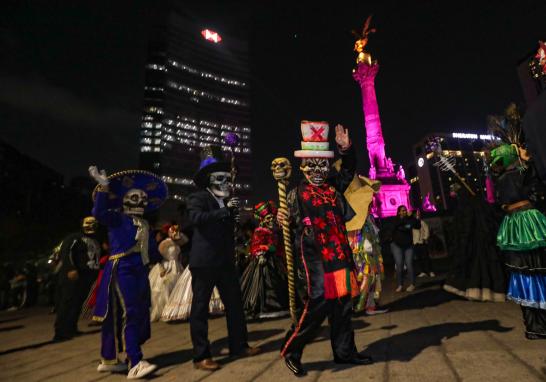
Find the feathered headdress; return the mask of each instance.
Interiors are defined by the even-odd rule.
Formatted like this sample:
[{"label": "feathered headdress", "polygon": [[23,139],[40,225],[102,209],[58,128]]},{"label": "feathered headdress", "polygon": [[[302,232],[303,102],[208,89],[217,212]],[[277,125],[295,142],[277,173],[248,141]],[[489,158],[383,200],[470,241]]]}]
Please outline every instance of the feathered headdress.
[{"label": "feathered headdress", "polygon": [[488,126],[491,135],[500,139],[498,140],[493,140],[489,148],[492,160],[491,164],[502,162],[503,167],[507,167],[514,163],[519,157],[519,152],[520,148],[524,147],[524,140],[522,126],[522,119],[518,108],[515,103],[511,103],[505,111],[504,115],[499,116],[495,115],[488,117]]}]

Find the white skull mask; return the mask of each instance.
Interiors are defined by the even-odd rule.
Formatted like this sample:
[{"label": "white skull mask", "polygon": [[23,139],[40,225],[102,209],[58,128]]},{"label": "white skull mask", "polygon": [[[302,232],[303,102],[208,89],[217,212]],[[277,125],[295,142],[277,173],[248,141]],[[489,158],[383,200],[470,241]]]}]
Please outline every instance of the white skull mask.
[{"label": "white skull mask", "polygon": [[148,203],[148,195],[143,190],[137,189],[130,189],[125,195],[123,199],[123,210],[125,214],[131,215],[142,216]]},{"label": "white skull mask", "polygon": [[318,186],[322,185],[326,180],[328,176],[330,170],[329,163],[328,159],[322,158],[307,158],[303,159],[300,168],[308,182],[313,185]]},{"label": "white skull mask", "polygon": [[275,216],[271,214],[267,214],[263,219],[261,223],[262,226],[271,229],[273,229],[275,224]]},{"label": "white skull mask", "polygon": [[226,198],[230,196],[232,187],[231,179],[231,175],[229,172],[225,172],[219,171],[221,172],[214,172],[210,174],[209,183],[209,188],[212,193],[217,197],[222,198]]}]

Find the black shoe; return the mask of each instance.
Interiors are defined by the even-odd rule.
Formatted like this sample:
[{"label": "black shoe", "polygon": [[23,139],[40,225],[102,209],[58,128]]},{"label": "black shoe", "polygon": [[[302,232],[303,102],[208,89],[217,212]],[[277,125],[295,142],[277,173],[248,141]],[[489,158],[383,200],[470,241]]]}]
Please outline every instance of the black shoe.
[{"label": "black shoe", "polygon": [[531,333],[525,332],[525,337],[530,340],[546,339],[546,335],[539,334],[535,333]]},{"label": "black shoe", "polygon": [[300,360],[295,359],[289,356],[285,356],[285,363],[288,368],[292,371],[294,375],[298,377],[302,377],[306,375],[307,373],[305,369],[303,367]]},{"label": "black shoe", "polygon": [[67,336],[65,336],[55,335],[52,340],[52,342],[57,343],[63,342],[67,341],[71,339],[71,337]]},{"label": "black shoe", "polygon": [[336,357],[334,357],[334,362],[337,364],[344,364],[363,365],[368,365],[373,363],[373,361],[372,357],[359,354],[360,353],[356,353],[351,356],[351,357],[347,359],[343,359]]}]

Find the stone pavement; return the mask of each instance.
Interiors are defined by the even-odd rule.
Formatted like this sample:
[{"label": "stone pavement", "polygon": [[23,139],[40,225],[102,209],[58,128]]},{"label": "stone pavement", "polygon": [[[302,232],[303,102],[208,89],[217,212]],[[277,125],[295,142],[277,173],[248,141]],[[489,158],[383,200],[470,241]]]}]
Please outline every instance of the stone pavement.
[{"label": "stone pavement", "polygon": [[[519,306],[511,303],[481,303],[465,301],[440,290],[440,280],[428,279],[414,293],[386,293],[382,301],[391,308],[389,313],[370,317],[362,316],[354,318],[357,346],[365,353],[372,355],[376,361],[373,365],[354,367],[333,364],[326,325],[321,337],[306,349],[303,360],[310,374],[301,381],[337,381],[347,380],[370,381],[496,381],[546,381],[546,341],[529,341],[524,338]],[[100,343],[98,327],[88,327],[86,322],[81,322],[79,327],[87,333],[69,342],[50,344],[54,317],[43,308],[35,308],[24,311],[0,313],[0,381],[124,381],[126,376],[96,373]],[[275,382],[297,380],[286,368],[279,356],[279,348],[289,321],[284,319],[248,323],[251,344],[261,346],[264,353],[252,358],[232,360],[227,357],[227,349],[225,319],[220,317],[210,320],[210,337],[213,351],[223,366],[221,370],[213,373],[193,370],[191,359],[191,342],[187,323],[169,324],[156,322],[152,327],[152,339],[145,344],[143,349],[146,358],[161,367],[154,375],[154,381],[204,381],[239,382],[259,380]],[[392,290],[392,285],[387,285],[387,290]]]}]

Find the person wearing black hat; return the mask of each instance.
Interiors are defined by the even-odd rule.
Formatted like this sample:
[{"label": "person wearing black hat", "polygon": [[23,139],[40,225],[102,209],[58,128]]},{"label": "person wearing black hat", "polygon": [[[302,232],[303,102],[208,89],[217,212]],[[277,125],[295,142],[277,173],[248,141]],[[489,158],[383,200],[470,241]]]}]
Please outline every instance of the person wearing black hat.
[{"label": "person wearing black hat", "polygon": [[189,257],[189,266],[192,273],[192,286],[193,296],[190,319],[190,328],[193,347],[194,368],[213,371],[220,368],[219,364],[212,360],[208,338],[208,317],[209,303],[214,287],[217,287],[226,309],[229,349],[231,355],[251,356],[259,353],[260,349],[249,347],[247,341],[247,331],[238,275],[235,267],[234,240],[234,225],[239,219],[239,199],[232,195],[230,164],[223,159],[218,147],[205,147],[202,153],[202,159],[199,170],[194,177],[194,182],[200,190],[188,196],[187,209],[189,219],[194,229]]}]

